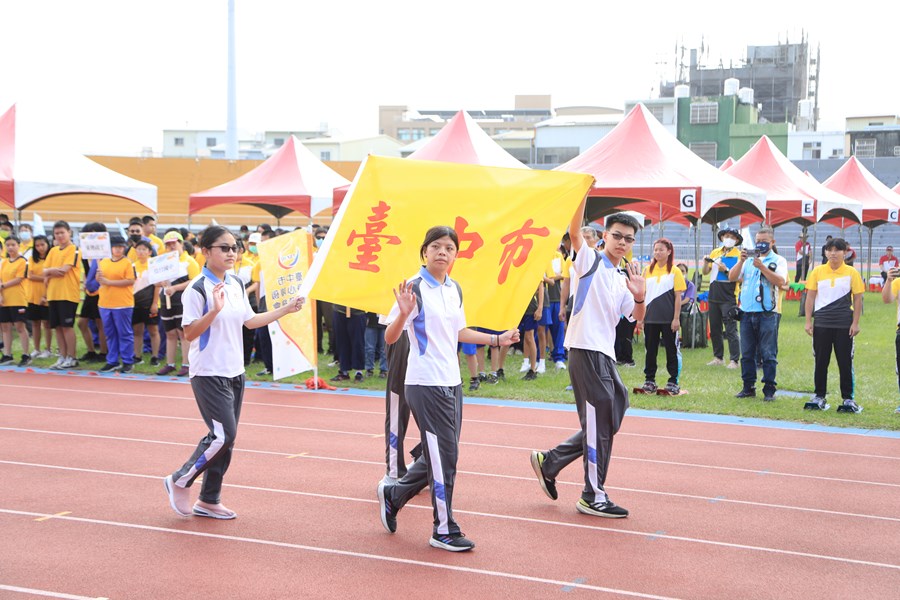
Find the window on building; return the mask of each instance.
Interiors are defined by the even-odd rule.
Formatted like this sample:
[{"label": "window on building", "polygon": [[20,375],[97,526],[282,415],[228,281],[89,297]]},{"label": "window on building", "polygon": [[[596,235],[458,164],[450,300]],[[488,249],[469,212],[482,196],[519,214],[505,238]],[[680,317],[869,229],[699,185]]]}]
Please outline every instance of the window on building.
[{"label": "window on building", "polygon": [[857,139],[855,142],[854,154],[859,158],[876,158],[876,139]]},{"label": "window on building", "polygon": [[397,138],[402,141],[411,141],[411,133],[410,129],[406,128],[399,128],[397,131]]},{"label": "window on building", "polygon": [[207,137],[206,140],[206,146],[208,147],[212,147],[216,146],[218,140],[214,137]]},{"label": "window on building", "polygon": [[692,142],[689,146],[690,150],[703,159],[711,162],[717,160],[717,142]]},{"label": "window on building", "polygon": [[812,142],[803,142],[803,159],[821,159],[821,141],[814,141]]},{"label": "window on building", "polygon": [[690,124],[709,124],[718,123],[718,104],[714,102],[699,102],[690,104]]},{"label": "window on building", "polygon": [[900,157],[900,146],[894,146],[893,151],[893,156],[898,157]]},{"label": "window on building", "polygon": [[869,121],[868,126],[884,126],[884,122],[870,122]]},{"label": "window on building", "polygon": [[417,140],[421,139],[425,137],[425,129],[423,128],[414,128],[412,131],[412,138],[413,140]]},{"label": "window on building", "polygon": [[664,120],[664,106],[652,105],[648,107],[648,108],[651,113],[660,123],[664,123],[663,118]]},{"label": "window on building", "polygon": [[320,160],[324,161],[328,161],[331,160],[331,152],[329,151],[320,151]]},{"label": "window on building", "polygon": [[537,162],[540,164],[562,164],[576,157],[580,152],[579,147],[547,147],[537,149]]},{"label": "window on building", "polygon": [[276,147],[280,147],[284,145],[285,139],[283,138],[275,138],[274,141],[274,146]]},{"label": "window on building", "polygon": [[832,151],[831,158],[843,158],[843,150],[840,148],[833,148]]},{"label": "window on building", "polygon": [[175,137],[174,140],[174,146],[179,147],[183,147],[184,145],[184,138],[182,137]]}]

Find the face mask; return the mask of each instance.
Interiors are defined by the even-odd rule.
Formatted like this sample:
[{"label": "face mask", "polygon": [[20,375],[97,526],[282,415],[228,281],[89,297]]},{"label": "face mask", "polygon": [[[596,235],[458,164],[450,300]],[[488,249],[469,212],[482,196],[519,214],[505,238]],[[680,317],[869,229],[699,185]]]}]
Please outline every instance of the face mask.
[{"label": "face mask", "polygon": [[19,234],[19,238],[23,241],[28,241],[32,238],[31,232],[30,232],[26,230],[24,231],[20,231]]},{"label": "face mask", "polygon": [[254,245],[254,246],[249,247],[249,252],[253,254],[257,254],[258,252],[257,246]]},{"label": "face mask", "polygon": [[736,240],[730,237],[727,237],[723,239],[723,246],[727,248],[733,248],[736,244]]},{"label": "face mask", "polygon": [[315,245],[317,248],[321,247],[324,240],[324,238],[317,238],[315,241]]},{"label": "face mask", "polygon": [[770,249],[770,243],[766,242],[758,242],[755,247],[759,255],[765,255],[769,253]]},{"label": "face mask", "polygon": [[6,230],[0,230],[0,238],[4,239],[4,240],[8,238],[10,234],[10,232]]},{"label": "face mask", "polygon": [[136,244],[142,240],[142,235],[140,234],[133,234],[129,236],[129,238],[132,242]]}]

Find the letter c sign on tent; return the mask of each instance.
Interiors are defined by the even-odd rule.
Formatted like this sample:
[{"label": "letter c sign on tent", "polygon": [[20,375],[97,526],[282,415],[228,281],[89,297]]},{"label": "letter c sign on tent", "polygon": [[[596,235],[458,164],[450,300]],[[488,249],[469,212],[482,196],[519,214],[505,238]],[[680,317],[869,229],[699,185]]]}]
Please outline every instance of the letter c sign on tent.
[{"label": "letter c sign on tent", "polygon": [[680,192],[680,212],[695,212],[696,208],[696,189],[682,189]]},{"label": "letter c sign on tent", "polygon": [[898,217],[900,217],[900,209],[889,209],[887,216],[887,221],[893,223],[898,222]]},{"label": "letter c sign on tent", "polygon": [[801,217],[814,217],[814,200],[806,200],[801,202]]}]

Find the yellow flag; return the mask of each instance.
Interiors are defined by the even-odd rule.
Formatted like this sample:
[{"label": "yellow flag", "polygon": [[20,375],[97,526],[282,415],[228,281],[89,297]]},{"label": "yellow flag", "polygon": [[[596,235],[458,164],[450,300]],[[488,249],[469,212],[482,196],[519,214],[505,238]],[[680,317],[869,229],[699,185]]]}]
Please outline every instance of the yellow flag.
[{"label": "yellow flag", "polygon": [[417,272],[421,263],[420,248],[429,227],[443,225],[455,228],[461,244],[450,275],[462,286],[467,325],[501,329],[516,328],[540,281],[546,264],[551,260],[577,206],[594,181],[590,175],[552,171],[538,171],[400,159],[371,156],[366,159],[338,213],[322,247],[317,254],[303,290],[311,297],[386,315],[395,300],[391,290]]},{"label": "yellow flag", "polygon": [[[262,279],[268,309],[278,308],[300,295],[300,289],[309,269],[312,255],[312,239],[308,232],[300,229],[257,244]],[[315,368],[317,362],[315,316],[315,303],[306,303],[299,312],[286,315],[269,325],[272,344],[274,379],[279,379]]]}]

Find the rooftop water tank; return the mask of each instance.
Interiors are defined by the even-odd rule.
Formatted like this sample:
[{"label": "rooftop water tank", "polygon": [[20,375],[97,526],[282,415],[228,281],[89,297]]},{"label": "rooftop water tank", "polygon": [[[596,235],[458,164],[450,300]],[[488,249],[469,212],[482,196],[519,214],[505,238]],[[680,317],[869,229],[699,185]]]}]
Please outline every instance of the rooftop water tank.
[{"label": "rooftop water tank", "polygon": [[798,101],[798,117],[810,119],[812,116],[812,101],[808,99]]},{"label": "rooftop water tank", "polygon": [[753,88],[744,87],[739,89],[738,94],[739,99],[740,103],[754,105],[754,92]]},{"label": "rooftop water tank", "polygon": [[729,78],[724,81],[724,96],[733,96],[737,95],[740,85],[740,81],[736,78]]},{"label": "rooftop water tank", "polygon": [[675,86],[674,91],[674,96],[677,100],[677,98],[686,98],[690,97],[690,86],[685,84],[680,84]]}]

